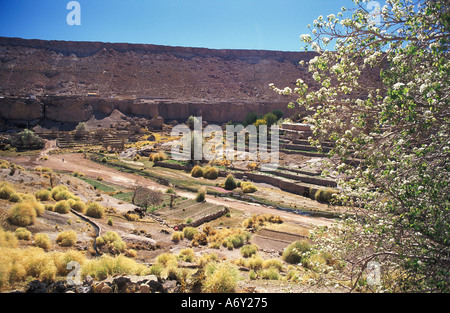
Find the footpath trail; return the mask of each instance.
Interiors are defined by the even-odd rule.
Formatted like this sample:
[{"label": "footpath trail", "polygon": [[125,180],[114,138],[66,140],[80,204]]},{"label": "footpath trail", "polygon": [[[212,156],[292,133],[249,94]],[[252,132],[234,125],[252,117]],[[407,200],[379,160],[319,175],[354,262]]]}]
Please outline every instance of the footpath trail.
[{"label": "footpath trail", "polygon": [[[153,189],[159,190],[164,192],[168,187],[136,174],[125,173],[94,162],[85,158],[83,154],[69,154],[51,155],[46,153],[48,159],[44,162],[38,158],[24,157],[14,158],[14,162],[27,167],[43,166],[51,168],[55,170],[71,172],[80,172],[91,178],[102,177],[104,181],[128,188],[138,185]],[[219,205],[225,206],[252,214],[262,214],[266,213],[278,215],[284,220],[299,224],[307,227],[312,225],[317,226],[329,226],[333,224],[333,220],[325,218],[304,216],[279,210],[275,208],[228,198],[219,198],[211,196],[207,196],[207,201]],[[195,194],[178,190],[177,193],[181,196],[186,197],[191,199],[195,197]]]}]

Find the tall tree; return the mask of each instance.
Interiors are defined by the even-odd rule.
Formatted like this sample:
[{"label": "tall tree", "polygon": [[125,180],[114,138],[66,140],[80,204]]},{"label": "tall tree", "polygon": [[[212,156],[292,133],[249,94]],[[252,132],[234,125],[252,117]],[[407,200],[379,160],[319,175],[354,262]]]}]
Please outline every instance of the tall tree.
[{"label": "tall tree", "polygon": [[[449,97],[450,65],[449,59],[450,15],[448,0],[387,0],[383,7],[373,6],[374,2],[354,0],[355,9],[342,8],[337,15],[320,16],[310,27],[312,33],[300,36],[306,50],[311,48],[319,54],[306,65],[319,87],[312,90],[300,78],[293,92],[298,95],[297,103],[314,112],[307,120],[315,130],[309,141],[320,147],[320,142],[332,140],[335,146],[331,153],[330,170],[344,177],[338,182],[342,192],[336,197],[342,202],[355,208],[354,212],[331,229],[316,232],[317,249],[330,254],[342,262],[340,269],[325,275],[336,282],[351,281],[351,289],[365,287],[379,291],[450,291],[450,189]],[[280,89],[272,85],[272,89],[284,95],[289,88]],[[326,46],[335,44],[333,52],[325,50]]]}]

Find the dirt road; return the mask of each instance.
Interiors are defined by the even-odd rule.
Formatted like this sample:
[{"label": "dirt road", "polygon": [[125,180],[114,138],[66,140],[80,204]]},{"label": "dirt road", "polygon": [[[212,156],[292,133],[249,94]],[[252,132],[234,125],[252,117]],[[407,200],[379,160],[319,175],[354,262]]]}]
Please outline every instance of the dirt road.
[{"label": "dirt road", "polygon": [[[11,158],[12,163],[13,162],[29,168],[33,168],[37,166],[49,167],[55,170],[71,172],[79,172],[84,174],[90,178],[96,178],[101,176],[105,182],[108,182],[128,188],[138,185],[157,190],[165,191],[167,187],[156,182],[138,175],[122,172],[94,162],[84,158],[84,154],[79,153],[73,154],[50,155],[45,152],[42,153],[47,156],[48,160],[41,160],[37,157],[21,157]],[[207,196],[207,201],[219,205],[225,206],[252,214],[262,214],[266,213],[278,215],[284,220],[299,224],[307,227],[312,225],[321,226],[330,226],[334,221],[330,219],[304,216],[275,209],[275,208],[228,198],[216,198],[212,196]],[[179,190],[177,193],[181,196],[189,198],[194,198],[195,194]],[[51,143],[46,148],[51,149]]]}]

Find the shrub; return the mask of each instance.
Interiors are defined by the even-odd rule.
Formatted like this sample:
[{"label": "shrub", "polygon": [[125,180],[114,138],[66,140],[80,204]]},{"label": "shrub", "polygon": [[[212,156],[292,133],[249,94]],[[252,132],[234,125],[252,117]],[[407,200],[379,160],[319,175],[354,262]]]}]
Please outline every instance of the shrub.
[{"label": "shrub", "polygon": [[62,190],[62,191],[57,192],[54,197],[53,197],[55,201],[67,200],[71,199],[75,197],[71,192],[66,190]]},{"label": "shrub", "polygon": [[330,202],[330,201],[332,198],[334,191],[333,189],[328,188],[326,189],[321,189],[317,190],[314,196],[314,198],[316,201],[325,202]]},{"label": "shrub", "polygon": [[234,264],[226,263],[208,263],[205,268],[205,279],[202,288],[202,292],[211,293],[229,293],[234,292],[237,285],[237,283],[240,278],[239,270]]},{"label": "shrub", "polygon": [[64,200],[61,200],[56,203],[54,207],[54,211],[61,214],[68,214],[70,211],[71,207],[68,201]]},{"label": "shrub", "polygon": [[253,125],[255,125],[258,129],[259,127],[259,126],[263,125],[267,125],[267,123],[265,119],[257,119],[256,122],[253,123]]},{"label": "shrub", "polygon": [[149,158],[150,161],[155,162],[167,160],[168,158],[166,154],[164,152],[160,151],[161,152],[151,154]]},{"label": "shrub", "polygon": [[179,231],[176,231],[172,233],[172,238],[171,240],[176,243],[177,243],[182,240],[184,239],[184,235],[183,232]]},{"label": "shrub", "polygon": [[68,264],[73,261],[77,262],[78,264],[82,265],[86,262],[86,258],[82,252],[73,250],[68,250],[70,251],[62,252],[53,252],[52,255],[53,260],[54,264],[56,267],[57,271],[57,275],[63,276],[67,276],[72,270],[73,269],[70,265],[68,269]]},{"label": "shrub", "polygon": [[208,241],[207,235],[206,234],[202,232],[203,233],[199,233],[195,234],[192,240],[192,245],[194,246],[203,245],[207,245]]},{"label": "shrub", "polygon": [[101,246],[106,245],[112,250],[116,253],[120,253],[124,252],[126,248],[126,244],[122,239],[116,232],[112,231],[107,231],[106,234],[96,239],[96,244],[101,247]]},{"label": "shrub", "polygon": [[250,218],[246,219],[241,225],[245,228],[254,228],[256,229],[266,224],[266,222],[273,223],[281,223],[283,222],[281,218],[279,216],[275,216],[270,214],[263,214],[261,215],[254,215]]},{"label": "shrub", "polygon": [[86,212],[86,215],[95,218],[102,218],[104,215],[105,210],[103,206],[96,202],[92,202],[88,204]]},{"label": "shrub", "polygon": [[0,199],[10,200],[11,195],[15,193],[15,190],[8,184],[4,184],[0,189]]},{"label": "shrub", "polygon": [[262,269],[264,262],[260,257],[255,254],[250,258],[247,261],[247,266],[253,270],[257,271],[258,270]]},{"label": "shrub", "polygon": [[[46,253],[41,248],[31,247],[24,249],[4,248],[0,256],[1,261],[0,266],[0,289],[10,285],[34,279],[47,280],[54,280],[56,275],[65,276],[73,269],[67,269],[67,264],[71,261],[75,261],[82,265],[87,261],[81,252],[74,251]],[[83,267],[82,272],[83,275]]]},{"label": "shrub", "polygon": [[296,241],[291,244],[286,248],[285,249],[282,255],[282,259],[286,262],[292,264],[297,264],[302,262],[304,258],[303,254],[309,252],[311,249],[311,245],[306,241]]},{"label": "shrub", "polygon": [[281,271],[283,267],[283,266],[282,262],[278,259],[266,259],[268,260],[264,260],[263,263],[262,267],[266,269],[271,267],[275,268],[279,271]]},{"label": "shrub", "polygon": [[125,256],[132,258],[136,258],[137,256],[137,251],[133,249],[127,249],[125,252]]},{"label": "shrub", "polygon": [[140,217],[139,216],[138,214],[132,213],[127,213],[124,215],[127,220],[130,221],[138,221]]},{"label": "shrub", "polygon": [[33,169],[38,172],[43,172],[50,173],[54,171],[51,168],[38,166]]},{"label": "shrub", "polygon": [[203,173],[203,177],[206,179],[214,180],[218,178],[219,174],[219,171],[214,167],[208,167],[204,169]]},{"label": "shrub", "polygon": [[134,260],[121,255],[113,257],[108,255],[102,255],[101,257],[86,261],[83,265],[81,269],[81,273],[82,277],[89,275],[96,280],[103,280],[110,276],[117,274],[129,274],[141,276],[147,274],[151,271],[144,265],[138,263]]},{"label": "shrub", "polygon": [[196,166],[195,165],[191,171],[191,176],[194,177],[203,177],[204,173],[203,168],[201,166],[197,165]]},{"label": "shrub", "polygon": [[163,267],[159,264],[154,264],[150,267],[149,272],[150,273],[148,274],[158,276],[156,277],[160,278],[163,270]]},{"label": "shrub", "polygon": [[103,157],[100,161],[103,163],[107,163],[108,161],[107,157]]},{"label": "shrub", "polygon": [[65,231],[58,234],[56,238],[56,242],[61,246],[66,247],[72,246],[76,243],[77,239],[77,236],[75,231],[71,230],[67,231]]},{"label": "shrub", "polygon": [[37,202],[37,201],[36,197],[32,194],[24,193],[19,193],[19,195],[22,199],[23,202]]},{"label": "shrub", "polygon": [[189,116],[189,117],[186,122],[186,125],[192,130],[194,129],[194,125],[199,122],[197,118],[194,116]]},{"label": "shrub", "polygon": [[107,223],[109,226],[113,226],[113,221],[110,217],[107,222]]},{"label": "shrub", "polygon": [[54,211],[54,205],[52,204],[44,204],[44,206],[45,210],[50,211]]},{"label": "shrub", "polygon": [[203,187],[199,189],[195,199],[197,203],[198,202],[201,202],[205,201],[206,195],[206,189]]},{"label": "shrub", "polygon": [[55,195],[59,192],[62,191],[68,191],[67,187],[63,185],[59,185],[54,187],[50,190],[51,196],[54,200]]},{"label": "shrub", "polygon": [[275,110],[271,112],[276,116],[277,120],[281,120],[279,119],[283,118],[284,114],[284,112],[280,110]]},{"label": "shrub", "polygon": [[11,194],[9,198],[9,201],[15,203],[21,202],[22,200],[21,196],[17,193],[16,194],[15,192]]},{"label": "shrub", "polygon": [[183,229],[183,233],[184,237],[190,240],[192,240],[197,233],[197,229],[193,227],[186,227]]},{"label": "shrub", "polygon": [[156,259],[156,264],[158,264],[166,268],[171,267],[176,267],[178,263],[176,256],[170,253],[161,253]]},{"label": "shrub", "polygon": [[16,134],[11,137],[11,146],[12,146],[20,150],[33,150],[40,149],[44,147],[44,143],[43,139],[38,136],[32,131],[28,129],[24,129],[24,130]]},{"label": "shrub", "polygon": [[186,249],[181,250],[178,256],[179,259],[182,260],[186,262],[193,262],[195,258],[195,254],[193,250],[194,249],[188,248]]},{"label": "shrub", "polygon": [[30,240],[32,236],[32,233],[25,228],[21,227],[19,228],[17,228],[14,233],[17,238],[21,240]]},{"label": "shrub", "polygon": [[276,114],[270,113],[269,113],[264,116],[264,119],[269,127],[274,124],[278,121],[277,116],[274,115]]},{"label": "shrub", "polygon": [[252,244],[253,245],[246,245],[242,247],[241,248],[240,250],[243,257],[247,258],[252,256],[253,255],[258,251],[258,247],[257,246]]},{"label": "shrub", "polygon": [[10,162],[6,161],[8,160],[0,159],[0,169],[8,169],[10,166]]},{"label": "shrub", "polygon": [[40,233],[36,234],[35,233],[34,244],[34,245],[47,251],[51,248],[51,241],[48,234]]},{"label": "shrub", "polygon": [[271,268],[261,270],[259,273],[262,279],[275,280],[279,280],[280,277],[279,274],[278,270],[276,268],[270,267]]},{"label": "shrub", "polygon": [[72,199],[76,198],[73,193],[70,192],[67,187],[63,185],[60,185],[53,188],[52,187],[51,194],[52,198],[57,201],[64,200]]},{"label": "shrub", "polygon": [[43,215],[45,211],[45,206],[39,202],[37,201],[29,201],[36,212],[37,216],[39,217]]},{"label": "shrub", "polygon": [[46,189],[44,189],[37,191],[35,194],[36,199],[43,201],[47,201],[51,199],[52,197],[51,193],[50,191]]},{"label": "shrub", "polygon": [[167,187],[166,194],[176,194],[175,190],[173,188],[169,187],[168,189]]},{"label": "shrub", "polygon": [[247,126],[252,124],[255,123],[258,118],[256,113],[255,112],[251,112],[247,114],[243,122],[243,126]]},{"label": "shrub", "polygon": [[211,262],[217,261],[218,259],[218,255],[215,253],[211,253],[209,254],[204,254],[202,255],[198,258],[196,263],[201,267],[203,267],[207,264]]},{"label": "shrub", "polygon": [[[12,232],[3,230],[4,229],[0,227],[0,247],[3,248],[16,248],[18,244],[18,242],[17,238]],[[0,272],[0,277],[1,275],[1,270]],[[1,253],[0,256],[1,258]],[[0,264],[1,266],[1,262]]]},{"label": "shrub", "polygon": [[8,216],[8,220],[11,224],[24,227],[34,224],[37,216],[36,210],[31,202],[25,202],[14,205],[10,210]]},{"label": "shrub", "polygon": [[83,215],[86,211],[86,205],[83,201],[79,200],[77,201],[75,201],[72,205],[71,203],[71,208],[78,212],[83,213]]},{"label": "shrub", "polygon": [[228,249],[239,248],[243,246],[246,241],[247,237],[248,238],[246,233],[237,233],[239,234],[234,234],[229,236],[225,239],[224,243]]},{"label": "shrub", "polygon": [[248,182],[245,182],[241,184],[241,187],[244,193],[252,193],[257,191],[257,189],[252,183]]},{"label": "shrub", "polygon": [[234,190],[237,186],[236,180],[232,174],[229,174],[226,179],[224,185],[225,189],[228,190]]}]

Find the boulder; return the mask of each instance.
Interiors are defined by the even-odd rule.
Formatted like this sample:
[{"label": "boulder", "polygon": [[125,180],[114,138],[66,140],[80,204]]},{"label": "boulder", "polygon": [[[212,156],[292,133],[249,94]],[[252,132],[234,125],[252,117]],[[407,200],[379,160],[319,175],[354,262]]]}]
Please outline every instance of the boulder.
[{"label": "boulder", "polygon": [[164,122],[164,118],[160,117],[162,116],[159,116],[152,118],[147,124],[148,127],[154,129],[158,129],[158,130],[162,129]]},{"label": "boulder", "polygon": [[35,280],[33,281],[32,281],[28,284],[26,289],[26,293],[48,293],[48,284],[40,281],[39,280]]}]

